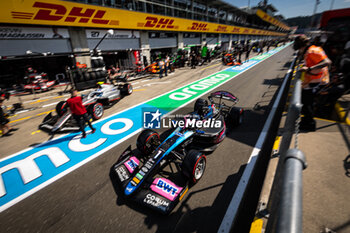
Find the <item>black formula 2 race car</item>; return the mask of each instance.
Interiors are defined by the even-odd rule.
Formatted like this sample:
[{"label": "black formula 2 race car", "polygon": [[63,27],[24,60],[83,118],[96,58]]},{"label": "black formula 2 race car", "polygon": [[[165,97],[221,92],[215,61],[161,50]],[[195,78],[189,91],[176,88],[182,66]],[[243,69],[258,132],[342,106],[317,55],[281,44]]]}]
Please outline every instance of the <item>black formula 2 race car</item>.
[{"label": "black formula 2 race car", "polygon": [[[114,103],[120,99],[124,96],[132,94],[133,90],[132,85],[128,83],[114,85],[112,84],[98,84],[98,88],[90,92],[87,96],[83,96],[83,104],[86,108],[88,112],[93,120],[99,120],[103,116],[104,110],[104,106],[109,106]],[[51,112],[44,118],[43,122],[39,126],[40,130],[47,131],[51,134],[62,131],[80,130],[73,118],[70,110],[66,102],[67,101],[60,101],[56,106],[56,113],[58,114],[53,116]]]},{"label": "black formula 2 race car", "polygon": [[[140,204],[165,214],[169,214],[184,197],[190,187],[199,181],[203,176],[206,166],[206,157],[204,153],[208,147],[214,150],[219,143],[225,138],[227,127],[232,127],[242,123],[243,109],[232,106],[228,106],[222,101],[227,100],[235,103],[239,100],[229,92],[222,91],[213,93],[209,96],[210,106],[205,99],[198,99],[195,104],[195,111],[187,115],[183,118],[183,125],[176,128],[165,140],[161,141],[159,134],[151,129],[146,129],[141,132],[137,139],[137,149],[142,153],[139,155],[134,154],[130,146],[124,151],[112,169],[112,173],[118,184],[118,188],[122,196],[133,200]],[[214,103],[214,98],[219,98],[219,103]],[[206,122],[207,127],[204,127]]]}]

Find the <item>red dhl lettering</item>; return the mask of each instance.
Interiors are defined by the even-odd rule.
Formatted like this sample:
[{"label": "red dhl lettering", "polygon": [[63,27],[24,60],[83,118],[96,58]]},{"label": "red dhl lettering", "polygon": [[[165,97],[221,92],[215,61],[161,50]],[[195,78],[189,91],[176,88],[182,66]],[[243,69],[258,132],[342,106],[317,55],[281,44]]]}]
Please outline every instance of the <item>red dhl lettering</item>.
[{"label": "red dhl lettering", "polygon": [[[33,5],[34,8],[39,8],[38,12],[35,15],[33,19],[36,20],[41,20],[58,21],[64,19],[65,22],[74,22],[78,19],[77,23],[88,23],[91,18],[91,23],[98,24],[109,24],[110,20],[103,19],[104,14],[105,16],[106,11],[102,10],[97,10],[92,8],[72,7],[69,11],[64,5],[54,4],[42,2],[35,2]],[[70,12],[68,14],[67,16],[67,12]]]},{"label": "red dhl lettering", "polygon": [[216,30],[214,31],[222,32],[226,32],[227,30],[226,31],[227,27],[228,26],[218,26]]},{"label": "red dhl lettering", "polygon": [[193,22],[192,25],[193,26],[189,28],[190,30],[205,31],[210,30],[207,28],[207,24],[203,23],[197,23]]},{"label": "red dhl lettering", "polygon": [[232,32],[239,32],[240,30],[240,28],[233,28]]},{"label": "red dhl lettering", "polygon": [[174,24],[173,26],[174,20],[172,19],[161,18],[148,16],[147,18],[146,16],[146,24],[145,22],[144,27],[148,27],[153,28],[153,27],[158,28],[175,28]]}]

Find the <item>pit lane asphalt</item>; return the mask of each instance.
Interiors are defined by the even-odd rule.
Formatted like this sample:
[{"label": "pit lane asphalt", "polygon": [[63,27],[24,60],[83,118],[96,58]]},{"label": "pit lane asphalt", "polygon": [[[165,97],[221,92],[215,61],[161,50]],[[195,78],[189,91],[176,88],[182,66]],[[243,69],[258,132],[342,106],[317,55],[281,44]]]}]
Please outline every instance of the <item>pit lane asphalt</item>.
[{"label": "pit lane asphalt", "polygon": [[[169,216],[163,216],[148,209],[123,200],[116,193],[109,175],[110,169],[124,149],[131,144],[134,149],[137,136],[130,138],[102,155],[10,208],[0,214],[1,232],[216,232],[219,226],[245,167],[246,163],[259,135],[269,111],[269,106],[287,70],[292,59],[292,50],[290,47],[283,50],[214,90],[227,90],[236,95],[240,100],[237,106],[243,106],[246,110],[244,123],[231,132],[215,152],[207,156],[207,167],[203,178],[188,193]],[[119,110],[143,101],[158,95],[198,79],[223,69],[221,64],[208,69],[182,72],[178,71],[174,76],[158,81],[163,82],[173,80],[173,83],[166,83],[141,91],[123,99],[116,105],[107,111]],[[185,106],[193,109],[193,102]]]}]

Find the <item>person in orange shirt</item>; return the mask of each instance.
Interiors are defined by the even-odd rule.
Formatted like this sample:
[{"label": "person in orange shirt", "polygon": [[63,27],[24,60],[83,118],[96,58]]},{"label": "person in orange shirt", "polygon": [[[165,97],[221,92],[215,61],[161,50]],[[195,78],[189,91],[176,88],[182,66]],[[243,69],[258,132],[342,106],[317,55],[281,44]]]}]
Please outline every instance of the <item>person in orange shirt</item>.
[{"label": "person in orange shirt", "polygon": [[301,121],[300,126],[300,130],[314,131],[316,127],[316,123],[313,118],[314,114],[314,101],[315,93],[323,87],[329,83],[329,73],[328,68],[331,64],[331,62],[328,58],[324,51],[321,47],[315,45],[311,45],[309,39],[304,35],[296,37],[294,44],[294,49],[299,51],[299,55],[303,56],[304,62],[303,67],[301,67],[300,71],[305,72],[304,79],[302,83],[302,101],[303,105],[302,109],[302,113],[304,116]]}]

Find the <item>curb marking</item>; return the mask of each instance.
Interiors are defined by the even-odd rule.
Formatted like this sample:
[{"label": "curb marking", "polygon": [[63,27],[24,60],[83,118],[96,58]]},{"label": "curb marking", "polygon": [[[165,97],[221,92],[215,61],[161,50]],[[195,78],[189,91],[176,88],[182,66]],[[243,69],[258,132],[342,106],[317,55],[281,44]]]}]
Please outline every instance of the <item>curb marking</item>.
[{"label": "curb marking", "polygon": [[340,102],[336,102],[335,107],[335,111],[336,109],[337,114],[341,121],[342,122],[346,123],[349,127],[350,125],[350,120],[348,116],[346,119],[344,119],[346,114],[345,112],[346,112],[339,103]]}]

